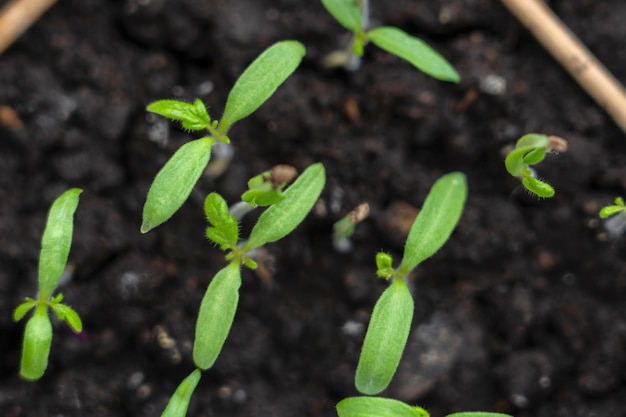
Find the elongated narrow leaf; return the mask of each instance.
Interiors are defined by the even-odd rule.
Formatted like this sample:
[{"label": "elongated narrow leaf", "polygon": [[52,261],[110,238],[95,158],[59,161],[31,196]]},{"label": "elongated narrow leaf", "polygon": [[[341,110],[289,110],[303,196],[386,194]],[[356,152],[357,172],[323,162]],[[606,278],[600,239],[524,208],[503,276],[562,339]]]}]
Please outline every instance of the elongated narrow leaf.
[{"label": "elongated narrow leaf", "polygon": [[322,0],[323,5],[327,10],[343,27],[352,32],[356,33],[362,31],[362,18],[361,11],[355,0]]},{"label": "elongated narrow leaf", "polygon": [[303,220],[310,211],[317,200],[325,184],[325,169],[321,163],[316,163],[307,168],[284,193],[285,198],[267,209],[260,217],[251,232],[250,237],[244,248],[248,251],[268,243],[281,239],[295,229]]},{"label": "elongated narrow leaf", "polygon": [[238,263],[233,262],[217,273],[211,282],[204,296],[201,304],[197,322],[193,352],[194,363],[201,369],[205,370],[212,367],[220,352],[232,325],[239,298],[239,289],[241,282],[240,268]]},{"label": "elongated narrow leaf", "polygon": [[392,283],[383,293],[375,305],[364,341],[355,376],[355,383],[358,391],[367,395],[374,395],[379,393],[387,387],[396,371],[407,341],[412,321],[414,306],[413,298],[404,281],[398,280]]},{"label": "elongated narrow leaf", "polygon": [[185,417],[187,412],[191,397],[201,377],[201,371],[197,368],[180,383],[167,405],[161,416],[162,417]]},{"label": "elongated narrow leaf", "polygon": [[28,321],[25,328],[20,371],[20,376],[27,380],[36,380],[41,378],[44,374],[48,364],[48,360],[52,339],[52,326],[46,310],[45,305],[37,309],[35,313]]},{"label": "elongated narrow leaf", "polygon": [[201,138],[189,142],[180,147],[177,151],[158,173],[151,186],[143,210],[143,220],[140,232],[145,233],[165,222],[179,209],[188,197],[209,161],[211,153],[211,148],[213,141],[209,138]]},{"label": "elongated narrow leaf", "polygon": [[499,413],[489,412],[477,411],[474,411],[470,412],[462,412],[450,414],[445,417],[512,417],[511,415]]},{"label": "elongated narrow leaf", "polygon": [[40,299],[48,299],[52,294],[66,266],[72,241],[74,216],[79,200],[79,196],[82,190],[77,188],[73,188],[66,191],[57,198],[53,203],[49,212],[45,229],[42,238],[38,272],[39,294]]},{"label": "elongated narrow leaf", "polygon": [[229,207],[223,198],[218,193],[210,193],[205,200],[204,210],[208,220],[213,226],[207,228],[206,233],[208,238],[219,245],[223,250],[235,248],[239,238],[239,226],[237,221],[229,212]]},{"label": "elongated narrow leaf", "polygon": [[424,414],[419,411],[422,409],[412,407],[400,401],[388,398],[378,397],[350,397],[339,402],[336,407],[338,416],[341,417],[424,417]]},{"label": "elongated narrow leaf", "polygon": [[465,175],[459,172],[455,172],[444,175],[432,187],[420,212],[412,226],[408,235],[400,268],[401,273],[407,274],[421,262],[431,256],[440,249],[450,236],[461,216],[467,195],[467,183]]},{"label": "elongated narrow leaf", "polygon": [[530,177],[525,177],[521,180],[523,185],[527,190],[541,198],[549,198],[554,196],[555,192],[554,188],[549,184],[543,181],[536,178]]},{"label": "elongated narrow leaf", "polygon": [[[620,206],[613,205],[611,206],[607,206],[602,208],[599,213],[599,217],[605,219],[621,212],[625,212],[626,210],[624,207]],[[24,304],[21,306],[20,307],[24,306]],[[15,313],[14,316],[15,318]]]},{"label": "elongated narrow leaf", "polygon": [[458,83],[460,79],[459,75],[452,65],[441,55],[423,41],[406,33],[398,28],[386,26],[381,26],[372,30],[367,33],[367,37],[375,44],[382,49],[407,61],[423,72],[441,81],[448,81]]},{"label": "elongated narrow leaf", "polygon": [[293,73],[300,63],[306,52],[305,47],[299,42],[291,40],[276,43],[268,48],[251,63],[238,79],[229,94],[222,119],[219,128],[225,134],[232,124],[248,116],[269,99],[280,85]]},{"label": "elongated narrow leaf", "polygon": [[535,148],[531,146],[524,146],[515,149],[508,153],[505,159],[505,168],[509,174],[516,177],[521,176],[525,169],[527,165],[524,161],[524,156],[530,152]]},{"label": "elongated narrow leaf", "polygon": [[206,128],[212,123],[204,104],[201,100],[197,99],[192,103],[188,103],[176,100],[161,100],[154,102],[147,106],[146,110],[177,121],[181,122],[182,126],[186,129],[197,131]]}]

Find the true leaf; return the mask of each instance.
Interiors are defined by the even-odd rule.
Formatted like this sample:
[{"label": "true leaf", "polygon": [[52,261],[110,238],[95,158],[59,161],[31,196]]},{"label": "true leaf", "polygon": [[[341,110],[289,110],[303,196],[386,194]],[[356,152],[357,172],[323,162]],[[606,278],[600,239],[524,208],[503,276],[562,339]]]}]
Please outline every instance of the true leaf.
[{"label": "true leaf", "polygon": [[424,417],[424,415],[417,409],[397,400],[388,398],[378,397],[352,397],[344,399],[337,404],[336,409],[339,417]]},{"label": "true leaf", "polygon": [[327,10],[343,27],[352,32],[357,33],[362,30],[362,20],[361,11],[355,0],[322,0],[323,5]]},{"label": "true leaf", "polygon": [[206,233],[207,237],[219,245],[223,250],[235,248],[239,238],[239,226],[237,221],[229,212],[228,206],[224,199],[217,193],[210,193],[205,200],[204,210],[208,220],[213,226],[206,229]]},{"label": "true leaf", "polygon": [[195,131],[205,129],[212,123],[204,104],[201,100],[197,99],[192,104],[176,100],[161,100],[154,102],[147,106],[146,110],[180,122],[184,128]]},{"label": "true leaf", "polygon": [[467,184],[465,174],[458,172],[443,175],[432,187],[419,214],[411,227],[405,245],[404,253],[399,270],[404,274],[408,273],[420,263],[438,251],[448,239],[456,226],[461,216],[467,195]]},{"label": "true leaf", "polygon": [[522,180],[522,184],[527,190],[541,198],[549,198],[554,196],[555,192],[554,188],[549,184],[536,178],[525,176]]},{"label": "true leaf", "polygon": [[72,240],[74,216],[79,200],[79,196],[82,190],[77,188],[73,188],[66,191],[55,200],[50,209],[42,239],[38,273],[39,295],[40,299],[48,299],[52,294],[55,289],[67,263]]},{"label": "true leaf", "polygon": [[83,327],[82,322],[78,314],[74,309],[67,305],[63,304],[52,304],[51,307],[57,316],[60,321],[66,321],[70,328],[76,333],[80,333]]},{"label": "true leaf", "polygon": [[366,395],[373,395],[377,394],[386,388],[391,380],[397,368],[406,344],[412,321],[414,306],[413,298],[404,280],[396,280],[385,290],[375,305],[364,341],[355,376],[355,382],[357,390]]},{"label": "true leaf", "polygon": [[395,27],[381,26],[367,32],[367,37],[375,44],[382,49],[407,61],[420,70],[436,79],[458,83],[460,79],[459,74],[447,60],[423,41]]},{"label": "true leaf", "polygon": [[291,232],[302,222],[317,200],[325,184],[325,169],[321,163],[316,163],[307,168],[284,193],[284,199],[268,208],[259,218],[252,230],[248,241],[243,248],[248,251],[270,242],[277,241]]},{"label": "true leaf", "polygon": [[201,377],[201,371],[197,368],[181,382],[172,396],[169,401],[168,404],[160,417],[185,417],[191,397]]},{"label": "true leaf", "polygon": [[14,311],[13,314],[13,320],[17,322],[18,321],[22,319],[27,313],[37,305],[35,301],[31,299],[27,299],[24,303],[20,304]]},{"label": "true leaf", "polygon": [[232,325],[239,298],[239,289],[241,282],[240,268],[238,262],[232,262],[216,274],[208,287],[201,304],[197,320],[193,353],[194,362],[200,369],[205,370],[211,368],[220,352]]},{"label": "true leaf", "polygon": [[306,52],[305,47],[297,41],[282,41],[271,46],[258,56],[247,68],[238,79],[229,94],[225,108],[223,117],[220,122],[219,129],[222,133],[226,133],[232,124],[248,116],[269,99],[276,90],[297,68]]},{"label": "true leaf", "polygon": [[45,305],[37,308],[35,313],[28,321],[25,328],[20,370],[20,376],[27,380],[36,380],[42,377],[48,365],[48,360],[52,339],[52,327]]},{"label": "true leaf", "polygon": [[149,190],[143,210],[143,217],[141,232],[145,233],[165,222],[180,208],[191,192],[209,161],[213,140],[209,138],[201,138],[189,142],[180,147],[172,157],[162,168],[156,176]]}]

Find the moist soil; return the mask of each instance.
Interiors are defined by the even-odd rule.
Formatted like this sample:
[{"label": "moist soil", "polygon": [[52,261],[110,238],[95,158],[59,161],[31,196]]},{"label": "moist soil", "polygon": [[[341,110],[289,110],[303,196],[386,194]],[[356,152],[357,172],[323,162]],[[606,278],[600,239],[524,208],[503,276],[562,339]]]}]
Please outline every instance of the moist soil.
[{"label": "moist soil", "polygon": [[[214,190],[233,203],[244,190],[247,179],[277,164],[290,164],[301,170],[317,160],[325,165],[328,179],[322,198],[303,224],[290,236],[265,248],[262,272],[244,271],[239,306],[232,331],[215,366],[204,374],[189,408],[188,416],[335,416],[335,403],[356,394],[353,377],[362,340],[374,303],[387,284],[375,276],[374,254],[383,249],[399,261],[407,228],[435,180],[449,171],[462,171],[468,176],[469,196],[462,219],[449,242],[410,277],[416,303],[412,333],[394,382],[382,395],[426,407],[434,417],[461,410],[499,411],[521,417],[626,416],[626,248],[623,238],[607,233],[596,212],[625,191],[626,174],[624,134],[497,0],[373,1],[374,22],[397,26],[428,41],[454,64],[463,78],[459,85],[434,81],[401,60],[369,44],[360,70],[323,69],[322,58],[347,42],[346,33],[317,1],[221,0],[67,0],[58,3],[0,57],[0,415],[7,416],[159,416],[178,383],[194,369],[191,354],[196,314],[203,294],[214,273],[225,264],[222,253],[204,238],[203,199]],[[173,152],[194,135],[144,110],[156,98],[204,99],[212,115],[219,117],[231,86],[245,67],[272,42],[285,39],[299,39],[308,49],[302,65],[264,106],[230,130],[235,156],[221,177],[201,179],[189,200],[171,220],[143,236],[139,231],[143,203],[152,178]],[[12,309],[26,296],[35,296],[39,245],[47,211],[55,197],[71,186],[84,188],[76,216],[68,279],[59,290],[83,318],[85,331],[77,336],[57,322],[48,370],[39,382],[26,382],[17,377],[24,322],[11,322]],[[619,79],[626,80],[626,2],[604,0],[555,0],[548,3]],[[550,156],[538,166],[539,174],[557,188],[554,199],[531,198],[503,168],[503,150],[528,131],[554,134],[569,140],[569,152]],[[369,202],[372,215],[357,227],[350,253],[337,253],[331,239],[333,223],[361,202]],[[254,216],[243,222],[242,234],[249,232]]]}]

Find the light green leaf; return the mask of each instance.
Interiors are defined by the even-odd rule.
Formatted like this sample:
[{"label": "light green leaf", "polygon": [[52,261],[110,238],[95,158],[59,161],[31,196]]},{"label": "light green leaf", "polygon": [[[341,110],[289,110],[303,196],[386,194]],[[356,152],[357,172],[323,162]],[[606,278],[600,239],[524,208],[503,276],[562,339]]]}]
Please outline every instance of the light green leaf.
[{"label": "light green leaf", "polygon": [[375,259],[376,260],[377,270],[376,275],[387,280],[392,277],[395,271],[392,266],[393,259],[388,253],[382,252],[378,252]]},{"label": "light green leaf", "polygon": [[211,120],[204,104],[201,100],[197,99],[192,104],[176,100],[161,100],[154,102],[147,106],[146,110],[180,122],[184,128],[195,131],[204,129],[211,125]]},{"label": "light green leaf", "polygon": [[555,192],[554,188],[549,184],[543,181],[532,177],[526,176],[522,178],[522,183],[525,188],[532,193],[542,198],[549,198],[554,196]]},{"label": "light green leaf", "polygon": [[516,177],[521,176],[526,169],[527,165],[524,161],[524,156],[536,148],[529,146],[519,147],[509,152],[505,159],[505,167],[508,173]]},{"label": "light green leaf", "polygon": [[165,222],[181,207],[190,194],[210,159],[213,140],[205,137],[191,141],[181,146],[168,162],[162,168],[156,176],[149,190],[143,210],[143,220],[140,232],[145,233]]},{"label": "light green leaf", "polygon": [[277,241],[293,231],[303,220],[310,211],[317,200],[325,184],[325,169],[321,163],[316,163],[307,168],[284,193],[285,199],[269,207],[259,218],[252,230],[249,239],[242,249],[249,251],[270,242]]},{"label": "light green leaf", "polygon": [[385,290],[375,305],[364,341],[355,377],[356,388],[362,393],[368,395],[373,395],[377,394],[386,388],[390,382],[397,368],[407,341],[412,321],[414,306],[413,298],[404,280],[396,280]]},{"label": "light green leaf", "polygon": [[605,219],[621,212],[625,212],[626,211],[625,207],[612,205],[613,206],[608,206],[604,207],[600,210],[599,215],[601,218]]},{"label": "light green leaf", "polygon": [[623,198],[621,197],[616,197],[615,201],[615,205],[623,207],[625,207],[625,203]]},{"label": "light green leaf", "polygon": [[447,415],[446,417],[512,417],[511,415],[491,412],[474,411],[472,412],[460,412]]},{"label": "light green leaf", "polygon": [[168,404],[160,417],[185,417],[190,401],[192,395],[201,377],[201,371],[197,368],[181,382],[172,396],[169,401]]},{"label": "light green leaf", "polygon": [[22,319],[30,310],[34,308],[37,304],[33,299],[27,298],[25,302],[21,304],[14,310],[13,315],[13,320],[17,322],[18,321]]},{"label": "light green leaf", "polygon": [[241,282],[240,265],[236,262],[232,262],[227,266],[219,271],[212,280],[202,300],[197,320],[193,353],[194,362],[200,369],[205,370],[211,368],[220,352],[232,325],[238,302]]},{"label": "light green leaf", "polygon": [[546,149],[544,148],[536,148],[524,155],[523,160],[524,163],[529,165],[533,165],[538,163],[542,161],[545,157],[546,153]]},{"label": "light green leaf", "polygon": [[280,85],[293,73],[300,63],[306,52],[305,47],[297,41],[282,41],[271,46],[258,56],[247,68],[238,79],[229,94],[225,108],[223,117],[220,122],[219,129],[221,133],[226,133],[232,124],[248,116],[269,99]]},{"label": "light green leaf", "polygon": [[213,226],[207,228],[206,235],[209,239],[218,244],[222,250],[232,249],[236,247],[239,239],[239,226],[237,221],[229,212],[229,207],[223,198],[218,193],[210,193],[205,200],[204,210],[208,220]]},{"label": "light green leaf", "polygon": [[66,321],[70,328],[76,333],[80,333],[83,328],[82,322],[78,314],[74,309],[67,305],[63,304],[52,304],[51,307],[57,317],[61,321]]},{"label": "light green leaf", "polygon": [[460,219],[467,196],[467,184],[465,174],[458,172],[454,172],[442,176],[433,186],[428,195],[420,212],[409,231],[399,271],[406,275],[420,263],[438,251],[448,239]]},{"label": "light green leaf", "polygon": [[66,191],[57,198],[53,203],[50,209],[42,239],[38,273],[39,295],[40,299],[47,300],[52,294],[55,289],[67,263],[72,240],[74,216],[79,200],[79,196],[82,190],[77,188],[73,188]]},{"label": "light green leaf", "polygon": [[375,44],[382,49],[407,61],[420,70],[438,80],[458,83],[460,80],[460,76],[451,64],[441,55],[423,41],[395,27],[381,26],[366,33],[367,37]]},{"label": "light green leaf", "polygon": [[543,134],[533,133],[529,133],[522,136],[516,143],[516,148],[526,147],[539,148],[545,148],[548,144],[549,140],[547,135]]},{"label": "light green leaf", "polygon": [[25,327],[24,337],[21,361],[20,376],[27,380],[36,380],[41,378],[47,368],[50,349],[52,341],[52,326],[44,304],[36,310],[34,315],[29,319]]},{"label": "light green leaf", "polygon": [[362,20],[361,11],[355,0],[322,0],[323,5],[327,10],[343,27],[352,32],[357,33],[362,30]]},{"label": "light green leaf", "polygon": [[336,407],[338,416],[341,417],[423,417],[423,414],[416,409],[400,401],[388,398],[378,397],[350,397],[339,402]]}]

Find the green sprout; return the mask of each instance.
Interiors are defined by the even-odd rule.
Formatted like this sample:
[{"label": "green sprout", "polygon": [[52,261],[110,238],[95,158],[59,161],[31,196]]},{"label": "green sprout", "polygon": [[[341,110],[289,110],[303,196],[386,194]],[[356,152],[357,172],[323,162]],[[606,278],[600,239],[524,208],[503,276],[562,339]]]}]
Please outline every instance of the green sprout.
[{"label": "green sprout", "polygon": [[370,41],[382,49],[407,61],[421,71],[438,80],[458,83],[460,79],[459,74],[446,59],[420,39],[410,35],[398,28],[390,26],[380,26],[372,29],[368,29],[369,15],[368,0],[354,0],[322,0],[323,5],[332,16],[345,28],[353,33],[353,41],[349,52],[342,58],[335,54],[331,60],[336,60],[350,69],[358,67],[359,60],[353,56],[361,57],[366,44]]},{"label": "green sprout", "polygon": [[333,243],[335,250],[342,253],[349,252],[352,246],[350,238],[354,232],[356,225],[367,218],[369,215],[369,203],[362,203],[338,221],[333,224]]},{"label": "green sprout", "polygon": [[[412,406],[397,400],[379,397],[351,397],[343,400],[338,403],[336,407],[337,411],[339,417],[430,417],[430,414],[424,409],[418,406]],[[477,412],[463,412],[450,414],[445,417],[511,417],[510,415],[498,413],[484,412],[479,411]]]},{"label": "green sprout", "polygon": [[437,252],[449,238],[461,216],[467,195],[467,185],[465,175],[459,172],[455,172],[443,176],[432,187],[419,214],[411,227],[405,245],[403,257],[398,268],[394,269],[392,265],[393,261],[390,255],[383,252],[376,255],[377,275],[392,282],[380,297],[375,305],[364,341],[355,376],[355,385],[360,392],[367,395],[376,395],[388,386],[398,366],[409,335],[414,308],[414,300],[406,282],[407,276],[417,265]]},{"label": "green sprout", "polygon": [[48,313],[49,307],[60,321],[66,321],[72,330],[77,333],[82,331],[82,322],[77,312],[67,305],[62,303],[64,297],[60,293],[53,297],[53,294],[66,267],[72,240],[73,228],[73,217],[77,207],[81,190],[76,187],[65,192],[54,201],[50,209],[42,238],[38,272],[38,295],[36,299],[26,297],[24,302],[15,309],[13,315],[14,322],[21,320],[30,310],[34,309],[34,313],[25,326],[23,346],[20,370],[20,376],[27,380],[36,380],[41,378],[47,368],[49,355],[52,339],[52,326]]},{"label": "green sprout", "polygon": [[160,100],[149,105],[146,110],[180,122],[183,128],[194,131],[206,130],[208,135],[191,141],[181,146],[157,174],[149,190],[143,210],[143,219],[140,232],[145,233],[165,222],[179,209],[188,197],[209,162],[213,145],[217,143],[229,144],[228,130],[236,122],[250,115],[272,96],[276,90],[297,68],[306,52],[304,46],[296,41],[284,41],[273,44],[252,62],[237,80],[229,94],[221,120],[212,120],[203,102],[197,98],[192,104],[175,100]]},{"label": "green sprout", "polygon": [[602,208],[599,213],[599,217],[603,219],[607,219],[604,226],[609,235],[614,238],[621,236],[626,228],[626,206],[622,197],[616,197],[614,205],[609,205]]},{"label": "green sprout", "polygon": [[[273,187],[265,188],[266,193],[254,194],[258,206],[269,206],[260,216],[253,228],[247,241],[240,242],[238,219],[230,213],[226,201],[218,193],[210,193],[206,198],[204,208],[209,225],[206,231],[206,237],[226,253],[225,258],[229,263],[215,274],[202,299],[197,319],[193,349],[193,360],[198,369],[184,380],[176,391],[162,415],[166,417],[181,417],[185,415],[192,393],[196,386],[200,377],[200,371],[205,371],[212,367],[221,351],[232,325],[238,304],[241,281],[241,265],[255,270],[257,265],[253,258],[255,250],[264,245],[279,240],[293,231],[311,210],[319,197],[325,184],[325,170],[321,162],[310,166],[286,189],[277,196]],[[266,178],[266,172],[249,181],[255,191],[264,181],[259,182],[259,177]],[[276,184],[281,189],[284,185],[284,181]]]},{"label": "green sprout", "polygon": [[560,137],[549,135],[533,133],[529,133],[521,137],[517,142],[514,149],[508,153],[505,159],[505,165],[506,169],[512,176],[520,178],[524,187],[530,192],[541,198],[549,198],[554,196],[555,192],[554,188],[546,182],[537,178],[536,173],[532,166],[544,160],[547,153],[552,152],[565,152],[567,149],[567,142]]},{"label": "green sprout", "polygon": [[616,197],[614,205],[609,205],[602,208],[599,213],[599,218],[606,219],[617,214],[626,213],[626,206],[622,197]]}]

